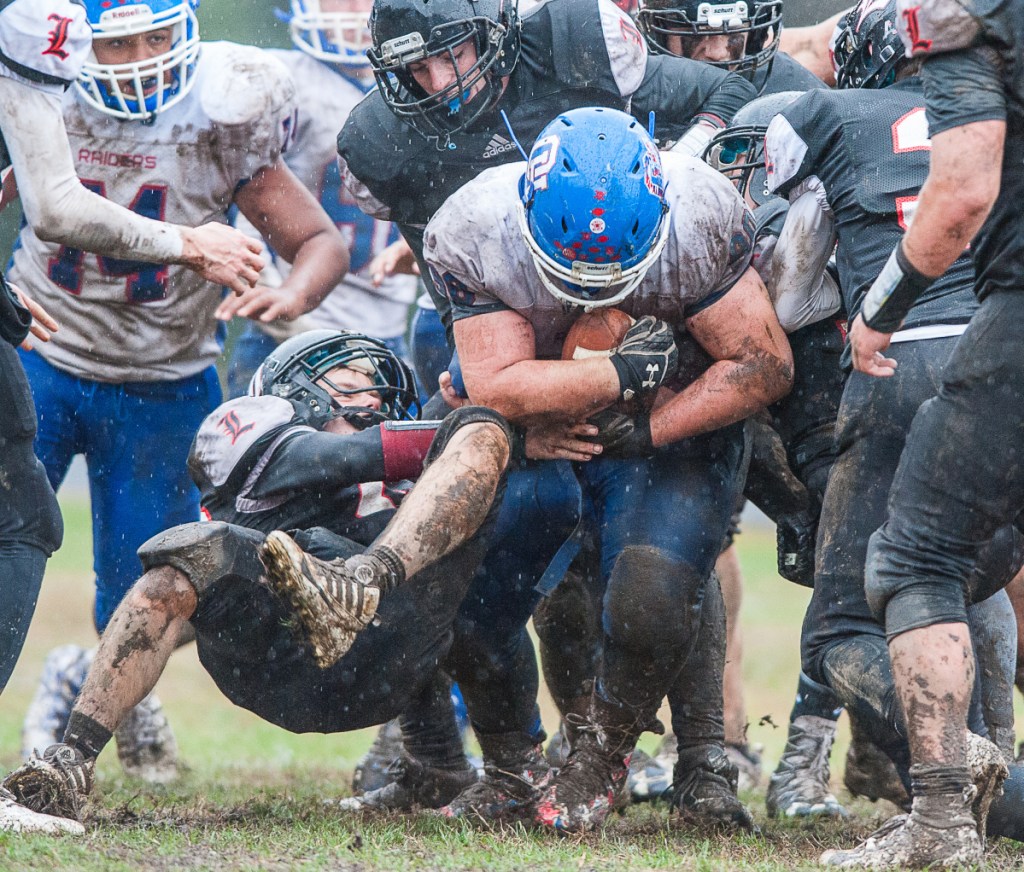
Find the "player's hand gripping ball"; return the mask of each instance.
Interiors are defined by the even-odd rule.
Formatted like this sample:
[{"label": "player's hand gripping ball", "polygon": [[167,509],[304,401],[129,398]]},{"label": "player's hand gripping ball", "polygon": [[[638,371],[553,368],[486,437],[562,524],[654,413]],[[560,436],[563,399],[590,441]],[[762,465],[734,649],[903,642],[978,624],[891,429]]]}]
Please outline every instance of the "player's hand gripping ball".
[{"label": "player's hand gripping ball", "polygon": [[627,332],[634,323],[634,319],[623,311],[613,308],[601,308],[582,314],[571,326],[564,341],[561,354],[562,360],[577,360],[595,356],[608,357],[624,338]]}]

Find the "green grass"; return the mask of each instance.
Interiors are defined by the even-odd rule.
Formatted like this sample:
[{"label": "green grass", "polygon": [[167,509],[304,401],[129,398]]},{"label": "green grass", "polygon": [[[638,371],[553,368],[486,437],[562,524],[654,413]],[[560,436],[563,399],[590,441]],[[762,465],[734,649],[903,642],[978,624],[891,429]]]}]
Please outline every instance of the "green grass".
[{"label": "green grass", "polygon": [[[77,840],[0,835],[0,869],[153,870],[202,869],[261,870],[540,870],[749,869],[764,872],[813,867],[815,858],[827,847],[850,845],[894,810],[885,803],[852,802],[854,817],[849,823],[813,826],[767,822],[761,792],[745,796],[763,829],[760,836],[731,836],[682,828],[661,809],[641,806],[613,819],[601,833],[573,840],[517,829],[481,829],[421,815],[373,818],[339,812],[328,801],[348,794],[351,769],[372,739],[372,730],[336,736],[288,734],[227,703],[200,666],[191,647],[176,653],[158,687],[189,769],[184,778],[168,788],[150,788],[122,777],[112,748],[101,757],[86,838]],[[774,538],[768,531],[748,530],[738,539],[744,574],[745,674],[750,741],[764,744],[766,776],[781,753],[797,675],[797,637],[808,592],[779,579],[774,570]],[[66,525],[65,545],[52,559],[24,655],[0,704],[0,769],[16,766],[19,726],[47,650],[65,642],[93,645],[91,547],[87,506],[82,498],[62,500]],[[1003,842],[990,859],[994,868],[1017,868],[1020,857],[1013,844]],[[847,739],[844,722],[833,760],[840,771]],[[557,722],[547,697],[541,705],[549,731]],[[843,802],[849,800],[836,778],[834,787]],[[658,739],[647,736],[642,744],[651,748]]]}]

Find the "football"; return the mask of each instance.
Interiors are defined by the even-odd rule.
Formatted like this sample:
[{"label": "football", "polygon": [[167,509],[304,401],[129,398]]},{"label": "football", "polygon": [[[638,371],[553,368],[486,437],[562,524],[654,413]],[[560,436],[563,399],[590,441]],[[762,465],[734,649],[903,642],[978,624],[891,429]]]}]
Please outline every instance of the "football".
[{"label": "football", "polygon": [[633,318],[624,312],[614,308],[599,308],[581,315],[572,325],[564,341],[561,356],[563,360],[576,360],[596,356],[608,356],[618,345],[634,322]]}]

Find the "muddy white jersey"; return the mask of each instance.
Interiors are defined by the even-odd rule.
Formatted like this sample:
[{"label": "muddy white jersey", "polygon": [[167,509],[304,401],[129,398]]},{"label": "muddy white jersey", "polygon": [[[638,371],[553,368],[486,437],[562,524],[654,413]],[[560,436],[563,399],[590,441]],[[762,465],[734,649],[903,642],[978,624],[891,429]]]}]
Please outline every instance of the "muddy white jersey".
[{"label": "muddy white jersey", "polygon": [[71,0],[9,0],[0,4],[0,74],[44,90],[59,93],[77,77],[91,49],[92,33],[86,18],[84,6]]},{"label": "muddy white jersey", "polygon": [[[563,304],[544,287],[518,225],[518,183],[527,165],[519,163],[489,169],[457,191],[427,225],[424,250],[434,285],[451,300],[454,320],[506,309],[517,311],[533,325],[538,359],[558,357],[568,329],[584,309]],[[616,307],[636,317],[652,314],[684,332],[686,320],[721,298],[750,266],[754,233],[753,217],[730,182],[701,161],[681,154],[663,153],[662,159],[671,224],[667,245],[636,289]]]},{"label": "muddy white jersey", "polygon": [[[303,184],[312,191],[340,231],[350,250],[350,269],[344,280],[320,305],[305,316],[316,328],[356,329],[373,336],[388,338],[405,334],[409,305],[415,297],[416,281],[414,276],[394,276],[384,281],[379,288],[373,287],[368,276],[368,266],[373,257],[398,238],[398,231],[392,223],[375,219],[363,213],[353,197],[341,184],[336,143],[338,133],[352,109],[365,95],[365,91],[330,65],[297,50],[271,50],[272,54],[289,68],[297,88],[298,122],[295,140],[285,156],[285,161]],[[282,274],[287,275],[288,265],[278,261]]]},{"label": "muddy white jersey", "polygon": [[[274,164],[294,133],[294,88],[288,71],[264,50],[225,42],[203,43],[192,92],[182,101],[157,115],[153,123],[123,122],[87,106],[72,89],[64,97],[64,115],[77,172],[85,187],[146,217],[192,226],[212,221],[223,221],[237,191],[262,168]],[[52,313],[62,327],[38,352],[54,366],[80,377],[107,382],[175,380],[193,375],[210,365],[219,354],[214,313],[224,291],[186,268],[104,257],[40,240],[29,227],[21,230],[9,277]]]}]

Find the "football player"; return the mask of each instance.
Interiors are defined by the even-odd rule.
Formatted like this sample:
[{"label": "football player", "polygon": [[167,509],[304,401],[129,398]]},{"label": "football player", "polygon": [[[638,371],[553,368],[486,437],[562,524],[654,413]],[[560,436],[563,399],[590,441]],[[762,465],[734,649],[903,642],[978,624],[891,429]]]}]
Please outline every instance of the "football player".
[{"label": "football player", "polygon": [[641,0],[636,20],[652,51],[689,58],[741,73],[753,83],[759,95],[824,87],[823,81],[780,49],[783,11],[783,0],[737,0],[731,3],[709,3],[698,0]]},{"label": "football player", "polygon": [[[416,280],[409,275],[394,275],[375,283],[369,273],[370,261],[399,236],[395,226],[363,214],[341,185],[335,141],[339,126],[375,83],[366,53],[370,43],[368,21],[372,0],[292,0],[287,20],[294,50],[268,50],[289,69],[296,86],[297,125],[294,139],[284,156],[285,163],[318,200],[344,237],[350,252],[350,269],[338,286],[314,309],[297,322],[285,325],[290,335],[312,328],[354,329],[384,340],[399,356],[408,356],[405,343],[408,309],[415,296]],[[255,369],[280,340],[280,328],[254,319],[233,346],[228,371],[228,386],[231,397],[243,394]],[[278,272],[287,276],[288,265],[274,258],[271,262]],[[267,274],[263,284],[272,284],[276,279]]]},{"label": "football player", "polygon": [[[443,421],[415,421],[415,390],[410,369],[379,341],[351,332],[316,330],[284,342],[256,372],[251,395],[226,402],[204,419],[188,458],[209,521],[180,525],[147,541],[138,552],[145,571],[115,612],[72,712],[64,739],[8,778],[7,785],[29,802],[35,780],[56,772],[63,792],[62,813],[74,816],[91,787],[93,762],[132,707],[155,685],[187,620],[194,627],[200,660],[229,700],[292,732],[338,732],[367,727],[402,715],[406,769],[431,769],[434,789],[455,785],[449,796],[477,778],[462,752],[448,700],[448,683],[437,671],[442,662],[475,691],[478,666],[472,654],[452,648],[453,628],[494,524],[512,435],[497,412],[473,407],[456,410]],[[498,684],[487,699],[467,693],[467,700],[483,709],[497,704],[503,688]]]},{"label": "football player", "polygon": [[[98,257],[23,229],[12,262],[11,277],[66,321],[63,330],[48,344],[22,356],[38,410],[39,428],[34,445],[54,489],[60,487],[75,453],[87,456],[92,501],[96,587],[95,623],[100,632],[137,573],[136,547],[159,530],[198,517],[198,496],[185,467],[187,445],[200,421],[221,399],[214,362],[220,351],[217,322],[244,308],[253,317],[293,317],[312,307],[335,285],[348,264],[347,250],[335,226],[283,162],[281,154],[294,132],[293,86],[286,70],[258,49],[227,43],[200,44],[195,0],[129,0],[112,7],[101,0],[84,4],[93,35],[93,49],[74,88],[65,95],[64,114],[78,175],[89,189],[140,214],[194,224],[225,219],[228,208],[236,205],[294,266],[280,289],[253,288],[223,300],[221,287],[179,266],[145,263],[125,254]],[[37,726],[53,736],[52,713],[69,702],[60,689],[77,682],[51,667],[25,732],[28,748],[48,745]],[[149,750],[140,740],[127,744],[125,760],[143,776],[152,765],[156,779],[173,766],[147,759],[163,741],[157,738]],[[139,724],[134,736],[159,736],[158,729]]]},{"label": "football player", "polygon": [[[141,261],[183,264],[240,294],[253,285],[263,264],[254,246],[240,234],[217,222],[194,229],[153,220],[100,197],[81,185],[75,173],[60,106],[60,96],[76,77],[88,53],[91,37],[82,6],[57,0],[16,0],[0,8],[0,119],[4,145],[0,166],[6,184],[2,204],[12,199],[16,172],[26,222],[38,236],[114,257],[136,257]],[[0,496],[0,548],[6,620],[0,639],[0,691],[5,686],[18,659],[35,605],[47,557],[61,544],[62,521],[51,487],[31,448],[37,421],[29,389],[15,347],[30,334],[44,342],[57,325],[43,308],[0,278],[0,399],[7,412],[0,422],[0,474],[9,485]],[[81,833],[79,825],[36,814],[16,804],[8,793],[0,791],[0,830]]]},{"label": "football player", "polygon": [[[685,146],[694,154],[755,92],[740,76],[682,59],[648,56],[644,40],[632,20],[609,0],[574,0],[538,4],[520,19],[515,0],[396,0],[377,0],[371,15],[372,47],[369,54],[379,86],[351,113],[337,140],[347,184],[365,211],[396,222],[418,258],[422,253],[422,227],[453,192],[485,169],[517,160],[516,136],[528,149],[541,129],[559,112],[577,106],[600,104],[631,111],[645,120],[652,109],[662,121],[691,126]],[[435,294],[435,301],[447,325],[449,303]]]},{"label": "football player", "polygon": [[974,288],[980,303],[935,384],[936,396],[917,413],[893,487],[885,523],[870,542],[866,588],[874,616],[884,621],[889,654],[907,725],[915,792],[911,815],[859,849],[855,861],[876,866],[980,863],[983,855],[970,805],[971,761],[963,740],[976,660],[965,615],[965,585],[976,575],[985,543],[1023,508],[1019,436],[1024,430],[1024,396],[1018,338],[1024,246],[1020,209],[1024,190],[1024,5],[1018,0],[996,4],[939,2],[925,4],[899,2],[896,21],[907,53],[925,59],[923,70],[931,144],[930,167],[911,226],[869,288],[851,332],[854,362],[860,373],[900,379],[904,366],[902,344],[888,345],[913,326],[914,312],[934,297],[969,242],[976,273]]},{"label": "football player", "polygon": [[[434,286],[451,300],[456,344],[469,397],[517,420],[543,420],[575,426],[598,414],[600,455],[576,465],[576,473],[595,508],[605,594],[601,662],[590,708],[566,763],[536,804],[535,820],[561,831],[583,831],[601,824],[626,776],[629,755],[682,667],[700,622],[705,583],[724,538],[738,486],[742,419],[783,395],[791,381],[791,355],[759,277],[751,268],[751,214],[731,184],[700,161],[679,154],[660,157],[652,139],[632,117],[611,108],[585,108],[561,114],[537,139],[527,163],[491,169],[457,192],[428,224],[424,248]],[[616,305],[638,319],[611,357],[559,361],[563,337],[583,307]],[[672,382],[677,356],[673,330],[690,331],[713,361],[687,372],[689,385]],[[645,404],[663,384],[679,391],[648,411]],[[611,409],[617,402],[636,403],[628,413]],[[679,616],[666,626],[663,614]],[[712,747],[692,751],[711,756]]]},{"label": "football player", "polygon": [[[941,372],[976,306],[971,293],[973,270],[966,254],[910,310],[896,339],[900,368],[895,379],[882,382],[855,372],[846,381],[836,425],[836,459],[829,476],[821,514],[814,588],[802,635],[802,666],[809,678],[832,689],[871,739],[890,756],[908,785],[929,793],[930,785],[909,771],[904,718],[895,697],[883,627],[876,621],[863,588],[869,536],[885,517],[885,504],[915,412],[935,394]],[[870,284],[911,219],[928,169],[931,146],[918,64],[905,59],[895,29],[895,0],[883,6],[864,0],[844,19],[835,43],[838,91],[812,91],[782,111],[770,124],[765,144],[769,189],[789,196],[792,204],[787,223],[802,214],[818,214],[817,223],[832,226],[838,239],[837,263],[846,312],[855,317],[862,310]],[[980,572],[971,596],[980,601],[1016,573],[1020,562],[1014,555],[1012,534],[994,540],[985,574]],[[985,710],[986,719],[971,725],[1004,745],[1013,716],[1003,707]],[[986,619],[976,622],[981,630],[1008,618],[1001,595],[984,604]],[[991,767],[980,767],[973,773],[983,791],[991,789]],[[1012,663],[988,669],[1012,682]],[[989,764],[999,760],[999,751],[977,739],[977,747],[990,749]],[[857,865],[858,856],[840,855],[832,861]],[[872,860],[871,850],[860,859]]]}]

